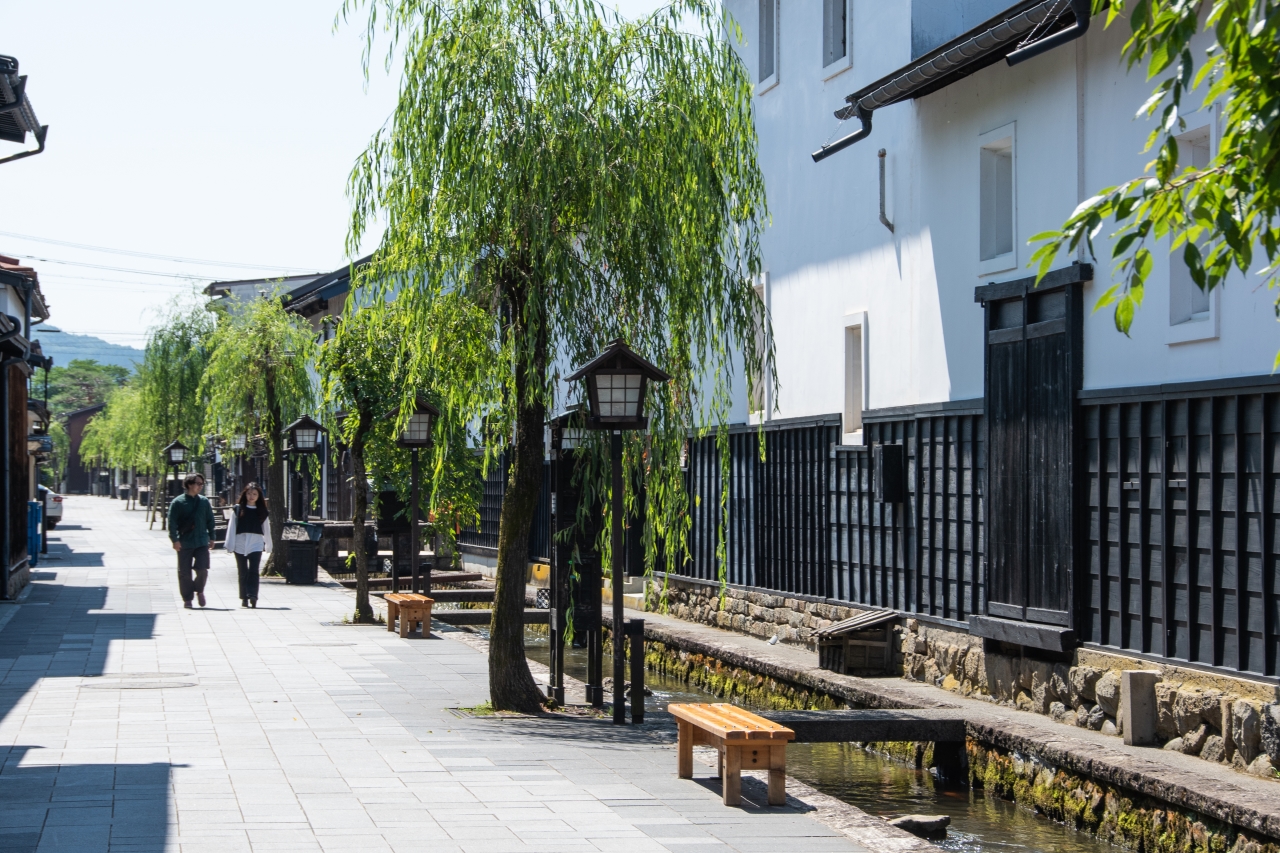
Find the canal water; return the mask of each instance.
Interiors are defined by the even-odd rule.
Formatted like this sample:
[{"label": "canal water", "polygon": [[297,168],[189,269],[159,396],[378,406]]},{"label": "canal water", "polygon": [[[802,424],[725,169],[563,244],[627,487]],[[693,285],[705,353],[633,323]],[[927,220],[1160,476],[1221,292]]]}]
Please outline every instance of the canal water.
[{"label": "canal water", "polygon": [[[962,853],[1051,853],[1118,853],[1123,849],[1055,822],[998,797],[987,797],[982,790],[942,785],[929,772],[846,743],[840,744],[794,744],[788,748],[787,774],[870,814],[893,818],[907,814],[948,814],[952,820],[946,840],[934,843],[942,849]],[[648,710],[663,708],[670,702],[710,702],[723,701],[698,687],[648,671],[645,685],[654,692],[647,702]],[[526,631],[526,652],[531,659],[548,664],[548,635]],[[567,649],[567,674],[582,681],[586,676],[585,649]],[[611,662],[605,661],[606,673]]]}]

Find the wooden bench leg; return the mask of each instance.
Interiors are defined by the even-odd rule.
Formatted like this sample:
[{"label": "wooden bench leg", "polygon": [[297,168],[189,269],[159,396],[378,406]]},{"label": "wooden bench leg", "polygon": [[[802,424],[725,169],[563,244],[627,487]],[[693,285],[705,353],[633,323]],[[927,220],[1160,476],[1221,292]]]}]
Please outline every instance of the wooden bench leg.
[{"label": "wooden bench leg", "polygon": [[724,775],[724,768],[725,764],[724,757],[725,745],[721,743],[717,745],[717,776],[723,783]]},{"label": "wooden bench leg", "polygon": [[406,611],[402,611],[400,614],[399,625],[399,636],[402,638],[407,638],[411,623],[410,612]]},{"label": "wooden bench leg", "polygon": [[387,631],[390,632],[394,631],[398,608],[396,602],[392,601],[387,601]]},{"label": "wooden bench leg", "polygon": [[774,806],[785,805],[786,801],[785,781],[786,745],[777,745],[769,748],[768,804]]},{"label": "wooden bench leg", "polygon": [[724,749],[723,802],[725,806],[739,806],[741,802],[741,775],[742,747],[726,745]]},{"label": "wooden bench leg", "polygon": [[678,778],[693,778],[693,725],[685,720],[678,720]]}]

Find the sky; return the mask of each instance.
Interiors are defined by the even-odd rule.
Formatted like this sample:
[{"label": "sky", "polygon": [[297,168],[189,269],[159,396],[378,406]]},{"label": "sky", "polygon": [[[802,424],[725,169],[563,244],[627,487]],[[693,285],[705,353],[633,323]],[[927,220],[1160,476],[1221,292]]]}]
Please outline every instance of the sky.
[{"label": "sky", "polygon": [[[0,165],[0,254],[19,257],[37,269],[51,312],[50,325],[126,345],[143,346],[146,332],[173,299],[188,296],[209,281],[328,271],[348,261],[345,243],[349,220],[346,180],[355,159],[394,107],[398,74],[383,70],[384,42],[367,82],[361,69],[364,13],[334,27],[341,0],[224,0],[218,3],[78,0],[8,3],[1,14],[0,53],[18,58],[35,113],[50,129],[44,154]],[[662,0],[609,0],[630,18],[663,5]]]}]

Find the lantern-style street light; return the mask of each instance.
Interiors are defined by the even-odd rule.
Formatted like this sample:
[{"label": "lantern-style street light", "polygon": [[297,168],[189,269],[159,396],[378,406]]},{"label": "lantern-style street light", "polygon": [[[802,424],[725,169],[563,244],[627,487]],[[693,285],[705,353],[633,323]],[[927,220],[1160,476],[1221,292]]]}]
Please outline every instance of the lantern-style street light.
[{"label": "lantern-style street light", "polygon": [[[283,431],[287,438],[286,452],[295,456],[303,456],[320,452],[321,446],[321,437],[326,431],[322,425],[308,416],[304,415],[286,427]],[[300,520],[306,521],[311,495],[310,469],[305,460],[299,459],[296,464],[302,468],[304,483],[304,492]]]},{"label": "lantern-style street light", "polygon": [[[613,723],[625,724],[623,621],[623,569],[624,541],[622,519],[623,511],[622,430],[644,430],[649,422],[643,411],[648,382],[667,382],[671,377],[633,351],[620,339],[616,339],[598,356],[568,377],[568,381],[585,380],[589,405],[588,428],[611,431],[612,512],[611,583],[613,619]],[[643,719],[643,695],[637,689],[632,696],[632,719],[637,722]],[[633,648],[633,655],[643,659],[643,635],[633,634],[633,644],[638,642],[641,648]]]},{"label": "lantern-style street light", "polygon": [[[173,478],[177,482],[180,467],[187,462],[189,449],[178,440],[174,440],[162,450],[167,463],[173,470]],[[162,527],[167,522],[162,519]]]},{"label": "lantern-style street light", "polygon": [[[412,591],[416,594],[419,590],[421,535],[419,528],[419,497],[420,481],[419,450],[431,446],[435,419],[439,416],[439,411],[422,396],[418,396],[406,424],[397,437],[397,445],[410,450],[411,458],[410,568]],[[429,595],[431,591],[431,574],[429,568],[423,577],[422,590],[423,594]],[[393,588],[398,592],[398,575],[393,571]],[[430,627],[423,623],[424,637]],[[397,410],[397,419],[401,413]]]},{"label": "lantern-style street light", "polygon": [[241,453],[246,449],[247,443],[247,436],[243,433],[237,433],[230,436],[229,443],[229,449],[234,453]]}]

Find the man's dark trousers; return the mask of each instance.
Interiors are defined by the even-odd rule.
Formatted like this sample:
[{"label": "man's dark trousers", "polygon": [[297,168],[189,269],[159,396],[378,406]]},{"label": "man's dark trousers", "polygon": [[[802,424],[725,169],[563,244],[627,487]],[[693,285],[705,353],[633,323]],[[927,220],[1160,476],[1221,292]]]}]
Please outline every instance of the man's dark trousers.
[{"label": "man's dark trousers", "polygon": [[181,596],[185,604],[190,604],[196,593],[203,593],[206,584],[210,562],[209,546],[191,548],[183,548],[178,551],[178,578]]}]

